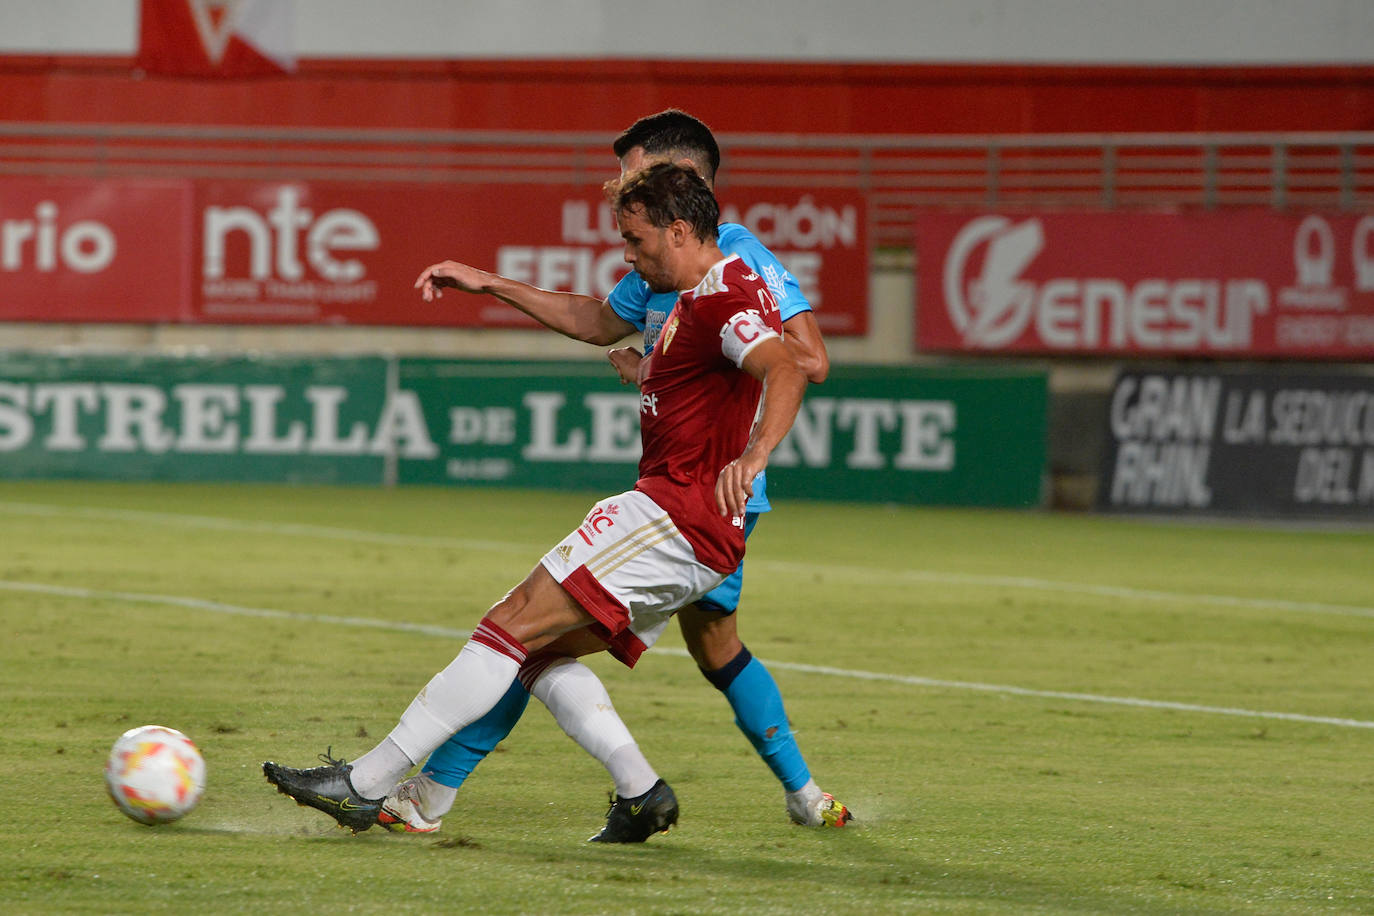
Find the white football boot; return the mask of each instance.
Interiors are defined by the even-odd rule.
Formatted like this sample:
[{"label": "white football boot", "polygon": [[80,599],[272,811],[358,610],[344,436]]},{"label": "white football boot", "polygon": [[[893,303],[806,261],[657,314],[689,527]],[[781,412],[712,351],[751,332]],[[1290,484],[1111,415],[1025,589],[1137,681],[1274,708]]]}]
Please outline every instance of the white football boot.
[{"label": "white football boot", "polygon": [[405,780],[397,785],[383,800],[381,808],[376,817],[377,824],[391,831],[401,833],[432,833],[438,831],[442,824],[442,815],[433,819],[427,818],[423,812],[426,779],[422,776]]},{"label": "white football boot", "polygon": [[786,794],[786,805],[789,816],[794,823],[809,827],[844,827],[853,820],[853,815],[847,807],[828,793],[822,792],[813,780],[800,789]]}]

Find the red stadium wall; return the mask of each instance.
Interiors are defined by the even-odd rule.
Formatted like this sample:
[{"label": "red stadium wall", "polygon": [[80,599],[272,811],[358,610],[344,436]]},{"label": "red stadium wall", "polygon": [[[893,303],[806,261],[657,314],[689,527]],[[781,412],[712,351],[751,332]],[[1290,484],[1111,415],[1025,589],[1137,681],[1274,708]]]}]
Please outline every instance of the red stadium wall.
[{"label": "red stadium wall", "polygon": [[687,108],[725,132],[900,134],[1109,132],[1349,131],[1374,129],[1374,66],[1214,67],[808,64],[574,60],[552,61],[307,60],[292,77],[239,80],[205,80],[147,77],[134,72],[131,58],[0,57],[0,120],[401,128],[538,129],[565,131],[615,131],[640,114],[670,106]]}]

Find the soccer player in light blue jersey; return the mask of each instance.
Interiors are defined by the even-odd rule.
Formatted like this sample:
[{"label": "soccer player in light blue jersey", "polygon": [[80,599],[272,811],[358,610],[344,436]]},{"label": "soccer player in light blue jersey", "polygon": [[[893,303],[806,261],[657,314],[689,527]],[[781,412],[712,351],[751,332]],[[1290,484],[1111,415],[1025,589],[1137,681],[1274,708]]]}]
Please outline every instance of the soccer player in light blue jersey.
[{"label": "soccer player in light blue jersey", "polygon": [[[546,703],[566,732],[606,766],[616,784],[617,803],[632,811],[636,800],[650,791],[659,779],[616,714],[598,678],[575,658],[599,646],[555,645],[558,663],[542,662],[520,676],[490,714],[462,730],[429,757],[418,776],[403,781],[385,800],[378,822],[397,832],[433,832],[471,770],[512,730],[532,693]],[[817,786],[790,731],[780,692],[768,669],[739,640],[735,619],[744,576],[742,564],[725,582],[677,614],[685,642],[704,676],[728,698],[736,723],[784,787],[787,812],[794,822],[809,826],[842,826],[852,818],[847,808]],[[654,293],[636,273],[626,274],[604,301],[589,296],[544,290],[450,260],[426,268],[415,284],[427,301],[450,289],[495,296],[566,336],[604,347],[640,331],[646,353],[652,349],[677,297],[675,293]],[[720,224],[718,242],[725,255],[737,254],[767,283],[779,306],[786,341],[810,382],[822,382],[828,373],[828,358],[814,315],[795,278],[749,230],[739,224]],[[712,185],[720,160],[718,145],[706,125],[686,113],[672,109],[638,120],[612,144],[624,177],[658,162],[687,163]],[[751,532],[761,514],[770,511],[763,473],[758,474],[747,509],[746,532]],[[608,354],[624,381],[634,383],[640,352],[621,347]]]}]

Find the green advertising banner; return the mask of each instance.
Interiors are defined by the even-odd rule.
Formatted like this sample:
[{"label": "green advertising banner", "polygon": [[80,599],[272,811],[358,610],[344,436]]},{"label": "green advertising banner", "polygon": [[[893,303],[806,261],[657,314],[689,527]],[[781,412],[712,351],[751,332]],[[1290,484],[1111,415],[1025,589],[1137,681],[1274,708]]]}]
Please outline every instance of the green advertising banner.
[{"label": "green advertising banner", "polygon": [[1045,372],[1001,372],[993,368],[833,368],[827,382],[811,388],[790,433],[771,458],[769,476],[770,499],[812,498],[940,505],[1031,507],[1042,505],[1047,462],[1048,384]]},{"label": "green advertising banner", "polygon": [[385,407],[387,363],[381,358],[359,359],[60,355],[0,352],[0,476],[145,480],[335,483],[379,483],[391,444]]},{"label": "green advertising banner", "polygon": [[[946,369],[843,368],[833,370],[829,381],[810,389],[791,433],[774,454],[769,473],[769,493],[775,497],[955,505],[1039,506],[1046,465],[1047,383],[1044,373]],[[399,459],[400,482],[489,484],[581,488],[611,492],[631,486],[638,457],[638,397],[602,364],[482,363],[405,359],[400,366],[400,387],[421,402],[438,456],[423,460]]]},{"label": "green advertising banner", "polygon": [[398,483],[447,483],[585,489],[611,494],[632,487],[640,454],[637,391],[621,383],[608,362],[500,362],[406,359],[400,363],[399,390],[412,393],[423,407],[426,424],[431,432],[435,454],[425,459],[402,456],[398,462]]},{"label": "green advertising banner", "polygon": [[[461,361],[440,359],[75,356],[3,352],[0,356],[0,476],[506,486],[581,489],[610,493],[632,486],[639,454],[637,392],[620,384],[607,363]],[[796,423],[770,464],[770,495],[780,499],[810,498],[949,505],[1040,506],[1046,461],[1047,389],[1044,373],[946,369],[843,368],[809,392]]]}]

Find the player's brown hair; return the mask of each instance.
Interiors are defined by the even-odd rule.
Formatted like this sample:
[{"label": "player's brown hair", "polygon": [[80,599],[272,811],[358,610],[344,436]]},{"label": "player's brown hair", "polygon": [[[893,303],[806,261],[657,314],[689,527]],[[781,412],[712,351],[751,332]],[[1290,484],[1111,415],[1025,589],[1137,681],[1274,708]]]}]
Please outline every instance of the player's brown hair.
[{"label": "player's brown hair", "polygon": [[697,239],[706,242],[716,239],[719,207],[714,195],[704,179],[693,170],[674,163],[658,163],[628,178],[617,190],[614,201],[617,213],[640,207],[647,222],[658,228],[665,228],[680,219],[688,223]]}]

